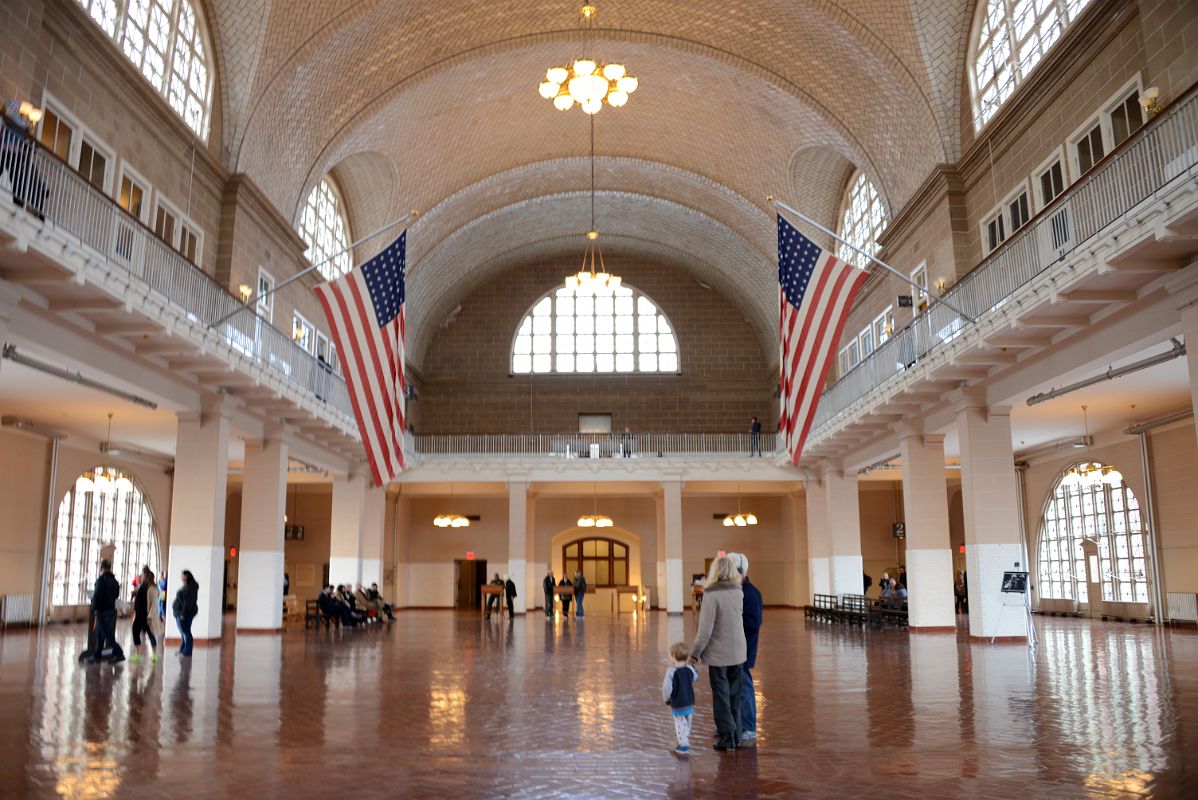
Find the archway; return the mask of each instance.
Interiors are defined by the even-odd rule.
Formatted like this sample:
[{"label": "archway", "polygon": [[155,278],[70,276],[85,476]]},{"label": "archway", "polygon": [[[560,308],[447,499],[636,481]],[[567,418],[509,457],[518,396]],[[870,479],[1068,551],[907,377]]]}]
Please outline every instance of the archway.
[{"label": "archway", "polygon": [[[608,608],[616,586],[639,586],[645,594],[642,570],[642,550],[640,537],[625,529],[614,527],[599,530],[574,526],[565,529],[551,537],[550,544],[549,563],[559,580],[564,575],[572,579],[578,562],[571,560],[566,554],[568,548],[574,544],[580,545],[575,558],[581,559],[585,570],[588,563],[594,565],[594,575],[586,575],[589,591],[594,597],[588,601],[595,610]],[[613,583],[616,576],[614,562],[616,546],[624,549],[627,568],[625,583]],[[607,553],[609,570],[606,581],[600,582],[598,562],[604,558],[598,555],[600,539],[609,542]],[[596,541],[593,556],[587,557],[583,541]]]}]

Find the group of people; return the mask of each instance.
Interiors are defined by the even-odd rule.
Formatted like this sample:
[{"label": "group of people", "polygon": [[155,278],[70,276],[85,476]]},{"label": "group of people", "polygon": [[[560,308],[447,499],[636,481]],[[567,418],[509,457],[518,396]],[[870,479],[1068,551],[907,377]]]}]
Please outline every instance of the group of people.
[{"label": "group of people", "polygon": [[583,603],[588,589],[588,584],[581,572],[576,571],[572,581],[564,574],[559,583],[555,581],[554,572],[550,569],[543,581],[543,588],[545,600],[545,613],[547,619],[553,619],[554,599],[557,587],[572,587],[572,594],[562,594],[561,599],[563,616],[569,617],[570,613],[571,600],[573,599],[576,611],[575,616],[581,618],[585,616]]},{"label": "group of people", "polygon": [[713,714],[717,732],[714,750],[729,751],[754,743],[756,736],[756,700],[752,672],[754,668],[763,613],[763,596],[748,578],[748,558],[742,554],[730,553],[719,557],[712,562],[704,589],[704,601],[700,609],[697,631],[693,643],[677,642],[670,646],[671,666],[667,669],[662,687],[662,699],[671,709],[677,742],[673,752],[681,757],[689,755],[689,736],[696,703],[694,685],[700,677],[696,665],[706,665],[711,686]]},{"label": "group of people", "polygon": [[[884,605],[898,607],[906,604],[908,598],[907,573],[905,566],[900,565],[898,570],[897,577],[891,577],[888,571],[884,571],[879,582],[880,597]],[[863,593],[867,593],[873,584],[872,577],[866,572],[863,576]]]},{"label": "group of people", "polygon": [[[83,658],[91,664],[103,660],[118,663],[124,660],[124,653],[116,638],[117,603],[121,592],[120,584],[113,573],[110,561],[104,558],[100,565],[100,574],[94,585],[91,603],[93,631],[92,642]],[[146,564],[134,582],[132,631],[133,649],[130,660],[136,662],[145,659],[140,651],[143,634],[147,642],[151,661],[157,661],[160,612],[159,586],[151,569]],[[198,584],[189,570],[182,570],[182,585],[176,594],[172,608],[181,637],[180,656],[191,656],[194,641],[191,632],[191,624],[198,611]]]},{"label": "group of people", "polygon": [[354,585],[352,592],[347,585],[326,585],[316,600],[319,612],[342,626],[349,627],[375,622],[381,622],[385,614],[388,621],[395,621],[392,608],[381,595],[377,583],[372,583],[369,589],[365,589],[360,583]]}]

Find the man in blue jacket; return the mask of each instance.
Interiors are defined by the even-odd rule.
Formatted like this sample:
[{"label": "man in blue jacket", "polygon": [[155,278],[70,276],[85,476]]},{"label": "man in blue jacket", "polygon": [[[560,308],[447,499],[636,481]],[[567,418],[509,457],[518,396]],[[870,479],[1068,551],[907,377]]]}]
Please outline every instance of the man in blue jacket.
[{"label": "man in blue jacket", "polygon": [[123,660],[119,650],[115,648],[116,601],[120,593],[120,586],[113,574],[110,562],[105,558],[100,565],[100,574],[95,583],[92,599],[92,607],[95,613],[95,646],[90,658],[92,662],[98,661],[106,649],[113,649],[113,662]]},{"label": "man in blue jacket", "polygon": [[747,649],[747,657],[742,671],[741,688],[741,729],[740,739],[742,743],[753,742],[756,738],[756,707],[755,690],[751,671],[755,666],[759,632],[763,616],[763,600],[761,592],[751,583],[748,576],[749,564],[746,556],[738,553],[730,554],[736,564],[742,580],[743,602],[743,623]]}]

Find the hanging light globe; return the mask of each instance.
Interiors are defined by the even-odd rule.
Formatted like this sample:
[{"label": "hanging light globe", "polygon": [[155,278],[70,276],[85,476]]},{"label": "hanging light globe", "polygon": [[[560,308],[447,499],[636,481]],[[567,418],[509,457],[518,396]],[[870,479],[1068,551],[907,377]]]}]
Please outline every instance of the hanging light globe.
[{"label": "hanging light globe", "polygon": [[563,93],[556,96],[553,101],[555,108],[562,111],[569,110],[574,104],[574,99],[567,93]]},{"label": "hanging light globe", "polygon": [[116,480],[114,485],[117,492],[123,492],[127,493],[132,492],[134,487],[130,479],[122,473]]},{"label": "hanging light globe", "polygon": [[560,92],[560,84],[549,81],[544,81],[539,86],[538,90],[541,97],[547,99],[552,99]]},{"label": "hanging light globe", "polygon": [[580,104],[583,111],[588,114],[593,115],[602,109],[602,100],[589,99]]},{"label": "hanging light globe", "polygon": [[638,79],[632,76],[626,75],[616,80],[617,89],[627,94],[635,92],[639,85]]},{"label": "hanging light globe", "polygon": [[628,100],[628,94],[618,90],[611,91],[607,96],[607,104],[614,108],[619,108],[624,106]]},{"label": "hanging light globe", "polygon": [[1118,487],[1122,484],[1124,479],[1122,473],[1113,467],[1110,467],[1108,472],[1103,477],[1103,482],[1112,487]]},{"label": "hanging light globe", "polygon": [[574,62],[573,67],[574,73],[579,76],[590,76],[595,72],[597,65],[595,61],[588,59],[581,59]]},{"label": "hanging light globe", "polygon": [[578,527],[595,527],[595,521],[593,517],[589,515],[585,515],[578,518],[577,523]]},{"label": "hanging light globe", "polygon": [[755,515],[749,512],[746,517],[747,524],[751,526],[759,523]]},{"label": "hanging light globe", "polygon": [[1081,482],[1081,477],[1076,467],[1068,469],[1060,484],[1065,487],[1072,488],[1079,486]]},{"label": "hanging light globe", "polygon": [[569,76],[569,71],[564,67],[550,67],[546,73],[546,81],[560,85],[566,82]]},{"label": "hanging light globe", "polygon": [[470,524],[470,520],[466,517],[462,515],[458,515],[454,514],[451,527],[457,528],[468,527]]},{"label": "hanging light globe", "polygon": [[616,81],[625,76],[626,72],[624,65],[616,63],[604,65],[602,72],[603,76],[610,81]]},{"label": "hanging light globe", "polygon": [[725,516],[722,522],[723,526],[727,527],[731,527],[735,524],[731,516]]},{"label": "hanging light globe", "polygon": [[94,491],[95,487],[93,481],[85,473],[77,479],[75,486],[75,490],[77,494],[82,494]]}]

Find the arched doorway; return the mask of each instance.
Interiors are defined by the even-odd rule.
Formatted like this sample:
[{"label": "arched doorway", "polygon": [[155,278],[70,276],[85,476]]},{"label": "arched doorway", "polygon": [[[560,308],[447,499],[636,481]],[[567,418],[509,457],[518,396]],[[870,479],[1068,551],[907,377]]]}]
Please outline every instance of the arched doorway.
[{"label": "arched doorway", "polygon": [[112,563],[114,574],[122,586],[122,596],[126,595],[133,579],[146,564],[156,573],[160,574],[159,537],[153,514],[140,485],[130,473],[108,467],[98,466],[80,475],[59,503],[53,544],[50,583],[51,606],[90,605],[92,590],[99,571],[102,550],[108,545],[113,545]]},{"label": "arched doorway", "polygon": [[[1145,524],[1139,502],[1132,490],[1113,467],[1092,462],[1082,462],[1070,466],[1059,475],[1046,502],[1040,525],[1036,552],[1039,579],[1038,590],[1041,601],[1073,602],[1083,610],[1092,603],[1149,603],[1148,579],[1149,571]],[[1089,587],[1095,587],[1100,594],[1092,594]]]}]

